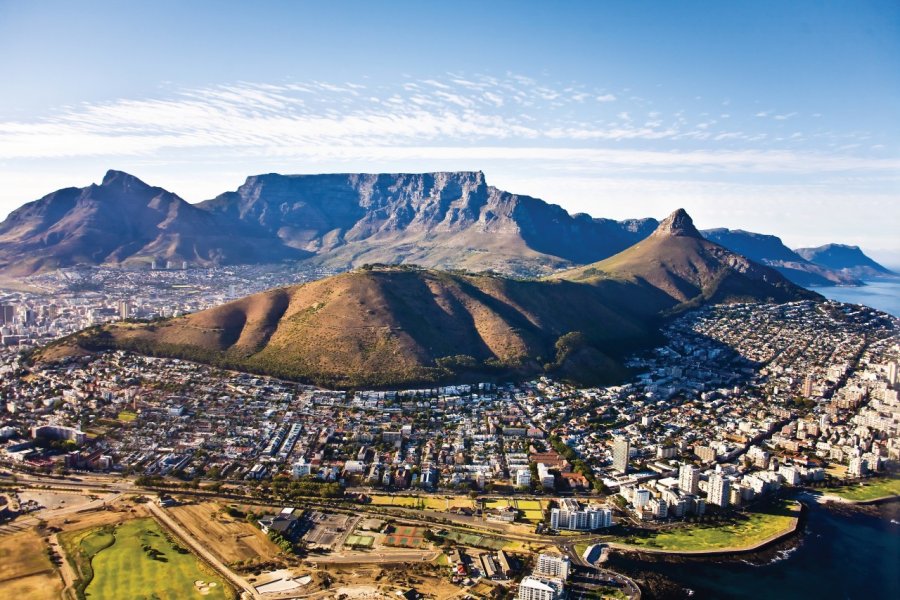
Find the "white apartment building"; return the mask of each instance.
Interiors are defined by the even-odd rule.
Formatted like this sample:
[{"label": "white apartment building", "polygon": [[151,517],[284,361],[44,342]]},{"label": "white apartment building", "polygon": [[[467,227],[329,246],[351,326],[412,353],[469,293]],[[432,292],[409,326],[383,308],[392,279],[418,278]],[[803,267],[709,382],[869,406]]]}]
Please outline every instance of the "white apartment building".
[{"label": "white apartment building", "polygon": [[540,554],[533,574],[560,579],[564,581],[568,579],[571,566],[570,559],[566,556],[546,554]]},{"label": "white apartment building", "polygon": [[560,579],[530,576],[526,576],[519,585],[517,600],[557,600],[563,596],[564,584]]},{"label": "white apartment building", "polygon": [[726,507],[729,505],[730,493],[730,481],[721,473],[716,472],[711,474],[709,478],[708,495],[707,499],[709,503],[722,507]]},{"label": "white apartment building", "polygon": [[687,464],[680,465],[679,474],[679,489],[686,494],[695,494],[699,491],[700,472],[699,468],[693,465]]}]

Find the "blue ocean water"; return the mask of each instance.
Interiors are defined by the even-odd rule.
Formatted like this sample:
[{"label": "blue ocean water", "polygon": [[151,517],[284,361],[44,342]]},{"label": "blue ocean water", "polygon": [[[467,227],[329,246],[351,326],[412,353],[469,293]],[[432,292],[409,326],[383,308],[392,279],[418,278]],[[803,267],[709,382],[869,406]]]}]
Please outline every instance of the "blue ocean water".
[{"label": "blue ocean water", "polygon": [[640,570],[657,572],[687,589],[692,600],[795,600],[808,598],[815,600],[863,600],[900,597],[900,503],[893,502],[865,512],[834,511],[815,505],[810,506],[804,534],[799,543],[791,549],[779,552],[762,564],[753,564],[753,560],[697,561],[678,564],[643,563],[639,565]]},{"label": "blue ocean water", "polygon": [[867,281],[865,286],[857,287],[845,287],[831,286],[810,288],[828,298],[842,302],[866,305],[883,311],[900,318],[900,279],[895,280],[879,280]]}]

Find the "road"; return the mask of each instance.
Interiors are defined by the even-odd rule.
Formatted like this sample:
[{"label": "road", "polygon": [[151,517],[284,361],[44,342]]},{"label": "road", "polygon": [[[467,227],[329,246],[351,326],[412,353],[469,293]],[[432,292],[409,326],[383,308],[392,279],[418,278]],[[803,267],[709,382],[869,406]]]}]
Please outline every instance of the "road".
[{"label": "road", "polygon": [[[596,542],[599,537],[593,534],[568,537],[563,539],[527,533],[514,533],[499,531],[476,519],[471,517],[460,519],[447,519],[471,533],[477,533],[525,543],[554,544],[571,557],[574,564],[589,572],[591,577],[604,579],[619,587],[634,600],[640,599],[640,589],[631,579],[606,569],[600,569],[583,561],[574,548],[577,542]],[[71,478],[61,478],[17,473],[18,481],[21,485],[73,491],[101,490],[117,494],[152,494],[125,478],[94,476]],[[152,513],[159,521],[170,529],[189,547],[238,589],[243,591],[243,597],[257,599],[263,598],[252,585],[231,570],[200,544],[162,509],[154,503],[147,503]],[[307,557],[309,562],[324,564],[339,564],[424,562],[436,559],[440,552],[411,551],[405,552],[371,552],[361,555],[328,555]],[[394,515],[395,522],[428,527],[454,527],[434,521],[447,518],[449,514],[430,511],[412,511],[400,509],[396,511],[386,511]],[[227,494],[190,490],[173,490],[171,493],[234,500]],[[47,512],[47,516],[58,516],[71,512],[93,508],[105,501],[99,500],[89,504]],[[36,517],[26,517],[27,523],[21,518],[0,528],[1,533],[5,527],[15,530],[38,523]],[[245,502],[262,506],[272,505],[259,499],[244,498]],[[589,587],[603,585],[584,582]],[[361,505],[358,512],[367,512]]]},{"label": "road", "polygon": [[427,562],[435,559],[442,553],[433,551],[383,552],[371,551],[365,554],[343,555],[311,555],[306,558],[309,563],[324,564],[351,564],[374,563],[378,564],[420,562]]},{"label": "road", "polygon": [[610,570],[601,568],[584,560],[576,551],[573,543],[566,542],[559,545],[560,549],[569,556],[576,573],[572,578],[574,587],[590,590],[609,585],[618,588],[632,600],[640,600],[641,596],[640,588],[632,579]]}]

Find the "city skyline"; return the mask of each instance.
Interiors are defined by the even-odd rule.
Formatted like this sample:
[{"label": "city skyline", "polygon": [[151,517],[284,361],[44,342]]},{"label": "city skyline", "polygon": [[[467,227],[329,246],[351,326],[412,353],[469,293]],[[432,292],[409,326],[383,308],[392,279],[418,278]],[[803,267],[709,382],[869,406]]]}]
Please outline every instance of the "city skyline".
[{"label": "city skyline", "polygon": [[[16,84],[0,102],[0,214],[58,188],[98,182],[107,168],[122,169],[196,202],[237,187],[246,176],[259,173],[368,172],[483,170],[490,184],[601,218],[660,217],[684,205],[702,228],[727,227],[780,235],[790,247],[836,242],[860,245],[882,262],[900,264],[900,247],[888,224],[898,219],[898,129],[897,7],[876,1],[850,7],[761,4],[720,7],[713,4],[546,7],[526,4],[518,13],[506,5],[460,5],[453,14],[436,7],[393,5],[390,11],[346,3],[336,7],[271,3],[265,12],[237,5],[213,13],[210,4],[135,6],[0,3],[0,49],[15,60],[0,61],[0,74]],[[160,32],[159,43],[132,43],[136,22],[147,32]],[[71,32],[91,36],[92,44],[70,44]]]}]

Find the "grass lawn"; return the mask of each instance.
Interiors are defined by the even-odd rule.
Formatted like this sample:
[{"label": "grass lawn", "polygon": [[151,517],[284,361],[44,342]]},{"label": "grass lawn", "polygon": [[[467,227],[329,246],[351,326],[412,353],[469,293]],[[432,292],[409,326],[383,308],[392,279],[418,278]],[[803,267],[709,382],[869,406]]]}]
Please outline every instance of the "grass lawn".
[{"label": "grass lawn", "polygon": [[456,531],[449,531],[445,538],[454,541],[462,545],[495,550],[502,549],[508,545],[505,540],[485,535],[464,533]]},{"label": "grass lawn", "polygon": [[118,420],[125,422],[132,422],[137,419],[137,414],[131,411],[123,411],[118,414]]},{"label": "grass lawn", "polygon": [[521,510],[526,511],[542,511],[543,508],[539,500],[516,500],[517,507]]},{"label": "grass lawn", "polygon": [[74,560],[83,580],[87,581],[85,595],[88,600],[116,600],[121,598],[175,600],[191,598],[215,600],[228,600],[233,597],[231,591],[219,577],[215,575],[192,554],[168,537],[153,519],[144,518],[128,521],[117,526],[88,529],[67,534],[64,541],[67,552]]},{"label": "grass lawn", "polygon": [[823,488],[822,491],[827,494],[838,496],[845,499],[858,502],[863,501],[869,501],[894,495],[900,495],[900,478],[879,478],[869,480],[861,484],[857,484],[832,488]]},{"label": "grass lawn", "polygon": [[781,502],[756,512],[745,514],[731,521],[715,524],[691,526],[660,532],[650,533],[642,537],[630,537],[620,541],[628,545],[653,550],[695,552],[750,548],[792,528],[800,514],[800,505],[793,502]]},{"label": "grass lawn", "polygon": [[445,512],[449,509],[455,507],[463,507],[472,508],[473,504],[471,499],[466,496],[407,496],[395,495],[371,495],[372,505],[391,506],[431,510]]},{"label": "grass lawn", "polygon": [[544,516],[543,512],[539,510],[527,510],[522,513],[524,520],[534,523],[537,523],[543,520]]},{"label": "grass lawn", "polygon": [[371,548],[374,543],[374,538],[370,536],[356,535],[349,535],[345,541],[345,545],[350,547],[354,547]]}]

